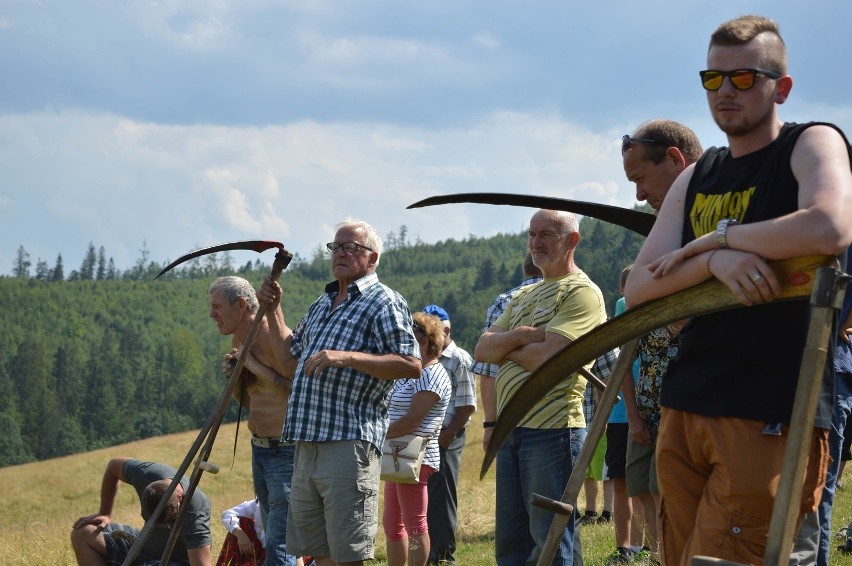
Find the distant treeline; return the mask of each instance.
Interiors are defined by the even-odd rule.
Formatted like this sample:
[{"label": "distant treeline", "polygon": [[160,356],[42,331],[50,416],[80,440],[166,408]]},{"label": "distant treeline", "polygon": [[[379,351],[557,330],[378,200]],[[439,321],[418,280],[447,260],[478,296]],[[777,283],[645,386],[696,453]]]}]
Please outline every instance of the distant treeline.
[{"label": "distant treeline", "polygon": [[[226,253],[197,259],[154,281],[162,266],[150,260],[145,250],[132,268],[119,272],[102,246],[97,252],[91,243],[81,267],[65,276],[60,255],[52,269],[40,260],[33,271],[26,251],[20,247],[12,276],[0,276],[0,315],[6,322],[0,325],[0,392],[0,466],[24,463],[200,427],[211,412],[225,382],[220,363],[230,343],[208,318],[207,287],[215,276],[237,273],[258,286],[271,267],[259,260],[235,267]],[[518,284],[522,278],[521,265],[526,246],[526,233],[425,244],[408,240],[404,225],[397,234],[389,233],[378,272],[381,280],[404,295],[413,311],[435,302],[450,312],[456,343],[471,351],[481,331],[486,310],[497,294]],[[617,296],[620,270],[634,259],[643,238],[624,229],[585,217],[581,222],[581,240],[576,261],[602,288],[610,313]],[[288,325],[294,326],[331,278],[327,254],[319,246],[309,261],[297,257],[281,277],[285,292],[282,304]],[[233,404],[226,419],[237,418]]]}]

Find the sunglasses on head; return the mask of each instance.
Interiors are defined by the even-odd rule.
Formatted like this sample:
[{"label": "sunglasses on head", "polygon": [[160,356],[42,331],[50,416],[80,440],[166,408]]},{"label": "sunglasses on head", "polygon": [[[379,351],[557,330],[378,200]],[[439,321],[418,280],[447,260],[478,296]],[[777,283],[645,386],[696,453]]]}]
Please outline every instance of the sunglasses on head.
[{"label": "sunglasses on head", "polygon": [[725,77],[728,77],[732,86],[738,90],[748,90],[754,87],[757,75],[763,75],[771,79],[777,79],[782,76],[776,72],[750,68],[744,68],[730,71],[708,70],[699,71],[703,88],[709,91],[716,91],[720,89],[723,83]]},{"label": "sunglasses on head", "polygon": [[628,134],[625,134],[622,138],[622,148],[621,150],[623,155],[629,148],[632,143],[645,143],[663,145],[668,147],[670,143],[650,138],[636,138],[632,137]]}]

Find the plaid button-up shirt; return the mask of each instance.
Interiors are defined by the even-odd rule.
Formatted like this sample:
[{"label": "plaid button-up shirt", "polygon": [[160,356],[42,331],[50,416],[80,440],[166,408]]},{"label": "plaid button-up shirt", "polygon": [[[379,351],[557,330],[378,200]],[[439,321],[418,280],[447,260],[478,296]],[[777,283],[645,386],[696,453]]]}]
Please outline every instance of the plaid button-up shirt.
[{"label": "plaid button-up shirt", "polygon": [[293,382],[282,438],[288,441],[332,441],[361,439],[371,442],[380,450],[388,428],[387,399],[395,381],[376,378],[349,367],[325,369],[320,376],[309,377],[304,372],[304,363],[311,355],[322,350],[355,351],[379,355],[396,354],[420,357],[419,347],[413,334],[410,311],[404,297],[381,283],[374,272],[350,284],[346,291],[348,295],[345,301],[332,311],[331,306],[338,291],[338,282],[326,285],[326,293],[316,300],[293,332],[290,352],[299,360]]},{"label": "plaid button-up shirt", "polygon": [[[606,382],[615,368],[620,352],[620,348],[616,348],[598,357],[590,371],[597,377],[603,381]],[[584,395],[583,411],[587,426],[588,427],[594,415],[597,405],[597,401],[594,392],[594,386],[588,382]]]},{"label": "plaid button-up shirt", "polygon": [[457,408],[468,406],[476,407],[476,394],[472,366],[473,362],[469,353],[456,345],[452,340],[449,345],[444,349],[439,357],[439,361],[446,370],[450,377],[452,385],[452,396],[443,421],[443,426],[448,426],[454,418]]}]

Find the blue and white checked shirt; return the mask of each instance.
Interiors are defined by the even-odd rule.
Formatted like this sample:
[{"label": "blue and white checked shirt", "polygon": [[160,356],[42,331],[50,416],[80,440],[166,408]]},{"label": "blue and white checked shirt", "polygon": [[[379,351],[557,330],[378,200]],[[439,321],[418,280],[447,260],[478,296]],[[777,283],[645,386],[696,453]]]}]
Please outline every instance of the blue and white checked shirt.
[{"label": "blue and white checked shirt", "polygon": [[452,340],[449,345],[443,350],[439,357],[439,361],[450,377],[452,386],[452,398],[447,409],[442,427],[448,426],[452,421],[458,408],[468,406],[476,407],[476,400],[475,379],[471,369],[473,361],[469,353],[456,345]]},{"label": "blue and white checked shirt", "polygon": [[311,441],[368,440],[380,450],[388,427],[387,399],[395,381],[378,379],[350,368],[326,368],[319,377],[309,377],[304,372],[304,361],[320,350],[356,351],[379,355],[394,354],[420,357],[419,347],[413,334],[410,309],[401,294],[380,283],[376,274],[372,273],[350,284],[347,299],[333,311],[329,310],[338,291],[338,282],[328,283],[324,294],[315,301],[293,332],[290,352],[299,360],[293,382],[283,433],[285,441]]},{"label": "blue and white checked shirt", "polygon": [[[616,348],[597,357],[590,371],[601,380],[606,382],[615,368],[620,352],[620,348]],[[597,400],[594,394],[594,386],[588,381],[584,396],[583,410],[587,428],[591,422],[597,407]]]}]

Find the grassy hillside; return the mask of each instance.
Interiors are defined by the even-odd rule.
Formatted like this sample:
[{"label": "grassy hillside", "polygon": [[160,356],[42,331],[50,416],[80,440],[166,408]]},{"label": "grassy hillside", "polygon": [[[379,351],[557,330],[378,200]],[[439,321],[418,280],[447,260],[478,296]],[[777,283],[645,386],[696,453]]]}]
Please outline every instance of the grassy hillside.
[{"label": "grassy hillside", "polygon": [[[0,509],[4,509],[0,551],[5,566],[62,566],[75,564],[68,538],[72,522],[77,518],[97,511],[101,478],[106,461],[115,456],[128,456],[159,461],[178,467],[198,433],[194,431],[147,439],[105,449],[35,463],[0,468]],[[465,566],[493,566],[494,500],[495,481],[493,468],[482,482],[477,478],[483,455],[481,444],[481,413],[477,413],[469,428],[460,482],[459,539],[458,564]],[[235,463],[231,468],[235,424],[221,427],[211,460],[222,468],[218,475],[205,474],[200,486],[211,498],[214,516],[213,533],[213,555],[218,556],[226,529],[217,521],[221,511],[253,496],[248,436],[242,426]],[[613,547],[614,531],[611,525],[583,527],[582,535],[585,564],[590,566],[602,565]],[[120,490],[115,511],[115,520],[141,526],[138,501],[132,489],[125,486]],[[834,532],[852,518],[852,498],[846,488],[840,490],[835,509]],[[377,546],[377,566],[385,565],[385,544],[380,525]],[[830,565],[844,565],[849,559],[833,552]],[[832,541],[832,550],[840,542]],[[581,495],[580,509],[584,508]]]},{"label": "grassy hillside", "polygon": [[[0,278],[0,391],[0,430],[0,467],[49,459],[201,427],[224,381],[220,366],[223,353],[229,349],[230,339],[220,336],[208,315],[207,288],[215,276],[234,273],[235,269],[213,260],[197,265],[191,262],[155,281],[160,265],[152,262],[113,278],[57,280],[26,276]],[[521,266],[527,243],[525,233],[442,241],[432,245],[391,238],[378,270],[381,280],[404,296],[413,311],[432,303],[440,304],[452,315],[454,340],[471,352],[481,332],[486,311],[495,296],[523,280]],[[584,241],[577,251],[578,263],[601,288],[608,308],[616,303],[620,270],[636,256],[642,238],[627,230],[586,217],[580,222]],[[310,261],[297,261],[281,276],[286,295],[282,303],[288,322],[294,327],[331,277],[327,254],[320,248]],[[258,261],[235,270],[256,286],[270,269]],[[232,409],[224,419],[230,423],[237,417]]]}]

